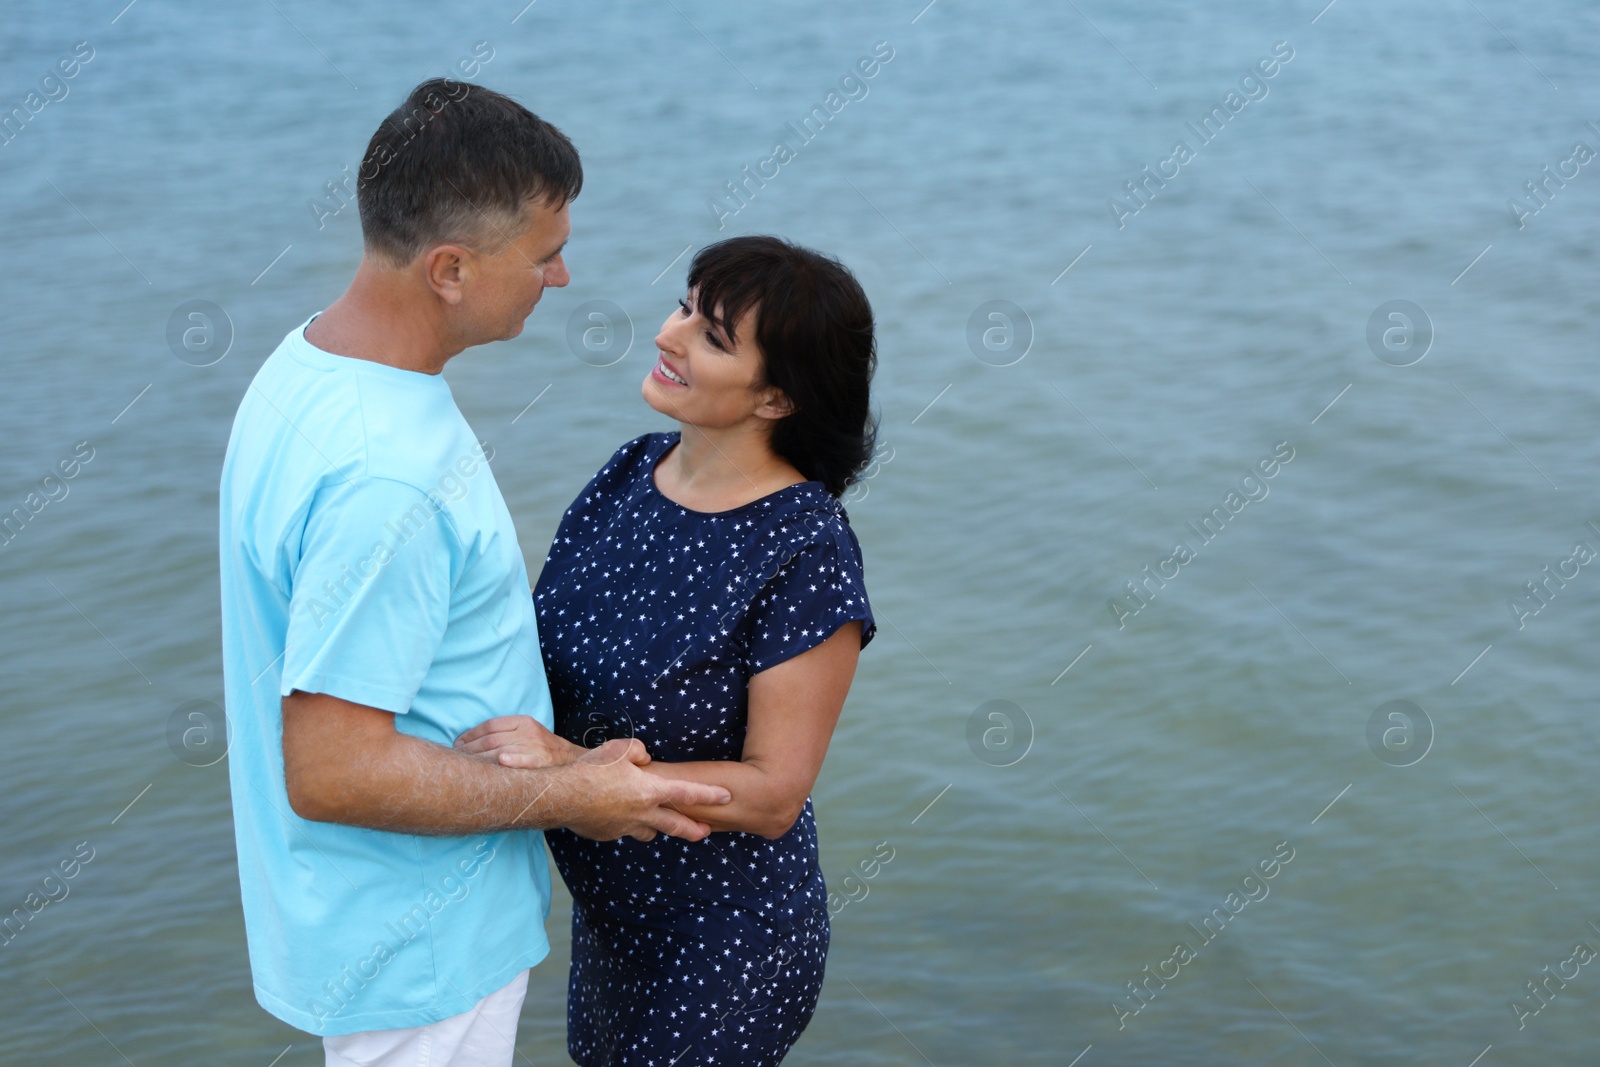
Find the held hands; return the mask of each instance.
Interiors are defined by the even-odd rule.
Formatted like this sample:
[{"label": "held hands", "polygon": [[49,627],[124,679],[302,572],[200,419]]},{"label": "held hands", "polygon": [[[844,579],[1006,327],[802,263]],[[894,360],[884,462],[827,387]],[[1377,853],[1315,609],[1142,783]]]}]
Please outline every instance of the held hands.
[{"label": "held hands", "polygon": [[515,769],[562,768],[574,785],[573,816],[565,823],[570,830],[592,840],[615,840],[625,836],[648,842],[659,833],[699,842],[711,832],[708,825],[685,816],[677,809],[684,806],[727,804],[732,795],[723,787],[655,776],[640,769],[652,761],[643,743],[635,739],[614,739],[594,749],[585,749],[554,734],[528,715],[494,717],[460,735],[453,746],[462,752]]},{"label": "held hands", "polygon": [[724,787],[660,777],[641,770],[651,759],[643,743],[636,739],[614,739],[594,749],[588,749],[565,770],[581,775],[582,807],[566,824],[569,829],[590,840],[604,841],[629,836],[647,842],[659,833],[699,842],[711,832],[709,826],[686,816],[676,809],[685,806],[718,806],[731,802],[731,794]]},{"label": "held hands", "polygon": [[556,735],[528,715],[511,715],[491,718],[462,734],[455,742],[456,749],[507,767],[522,769],[536,769],[569,763],[583,755],[587,750]]}]

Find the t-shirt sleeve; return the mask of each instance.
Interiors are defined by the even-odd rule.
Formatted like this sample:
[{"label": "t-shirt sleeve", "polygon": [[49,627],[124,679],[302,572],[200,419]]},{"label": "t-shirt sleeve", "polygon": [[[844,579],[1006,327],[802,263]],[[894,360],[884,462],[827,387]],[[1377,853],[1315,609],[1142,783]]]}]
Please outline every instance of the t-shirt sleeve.
[{"label": "t-shirt sleeve", "polygon": [[875,625],[864,586],[862,563],[858,544],[848,527],[841,524],[826,530],[783,563],[755,597],[747,619],[746,663],[749,674],[756,674],[819,645],[849,621],[861,621],[863,649],[875,634]]},{"label": "t-shirt sleeve", "polygon": [[441,643],[448,620],[450,596],[461,555],[459,538],[448,514],[435,505],[434,498],[413,486],[387,479],[364,477],[320,490],[310,508],[292,581],[289,621],[280,694],[295,690],[325,694],[398,714],[408,712]]}]

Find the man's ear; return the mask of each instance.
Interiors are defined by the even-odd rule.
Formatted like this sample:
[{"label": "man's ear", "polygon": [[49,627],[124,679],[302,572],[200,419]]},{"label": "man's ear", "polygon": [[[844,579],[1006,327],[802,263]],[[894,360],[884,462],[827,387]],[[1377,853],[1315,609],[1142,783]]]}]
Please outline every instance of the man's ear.
[{"label": "man's ear", "polygon": [[770,386],[763,389],[764,399],[755,412],[756,416],[776,421],[795,413],[796,407],[792,400],[780,389]]},{"label": "man's ear", "polygon": [[459,304],[464,297],[464,287],[471,273],[470,252],[460,245],[442,244],[431,247],[421,254],[422,268],[426,282],[445,302],[452,305]]}]

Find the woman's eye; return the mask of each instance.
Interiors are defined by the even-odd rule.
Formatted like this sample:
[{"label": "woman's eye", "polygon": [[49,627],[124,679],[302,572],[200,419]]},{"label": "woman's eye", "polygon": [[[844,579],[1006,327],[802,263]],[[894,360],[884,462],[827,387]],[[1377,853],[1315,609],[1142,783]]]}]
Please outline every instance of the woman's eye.
[{"label": "woman's eye", "polygon": [[680,298],[677,302],[682,312],[686,317],[690,315],[689,309],[685,301]]},{"label": "woman's eye", "polygon": [[724,347],[712,331],[708,330],[705,333],[705,337],[712,346],[720,350]]}]

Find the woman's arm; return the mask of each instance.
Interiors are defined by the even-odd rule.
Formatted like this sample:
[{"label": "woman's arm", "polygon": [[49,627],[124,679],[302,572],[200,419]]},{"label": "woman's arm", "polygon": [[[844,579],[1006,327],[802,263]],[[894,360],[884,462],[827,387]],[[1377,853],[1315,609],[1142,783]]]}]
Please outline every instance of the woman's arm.
[{"label": "woman's arm", "polygon": [[746,736],[741,760],[668,763],[653,761],[641,768],[649,774],[725,787],[733,796],[727,805],[681,807],[682,813],[719,831],[743,831],[777,839],[789,830],[799,816],[819,773],[855,671],[861,648],[861,622],[851,621],[814,648],[750,677]]},{"label": "woman's arm", "polygon": [[[743,831],[777,839],[794,825],[816,780],[856,669],[861,647],[861,622],[851,620],[818,646],[751,677],[748,686],[747,727],[742,759],[672,763],[648,761],[640,769],[656,776],[724,787],[733,795],[726,805],[684,806],[681,813],[718,831]],[[568,762],[587,751],[549,732],[529,716],[506,716],[486,721],[463,734],[454,744],[459,749],[511,768],[538,768]]]}]

